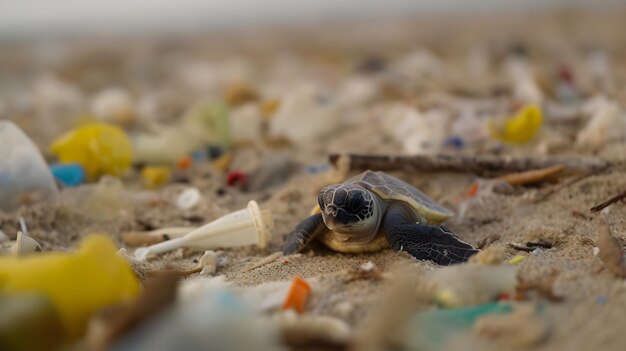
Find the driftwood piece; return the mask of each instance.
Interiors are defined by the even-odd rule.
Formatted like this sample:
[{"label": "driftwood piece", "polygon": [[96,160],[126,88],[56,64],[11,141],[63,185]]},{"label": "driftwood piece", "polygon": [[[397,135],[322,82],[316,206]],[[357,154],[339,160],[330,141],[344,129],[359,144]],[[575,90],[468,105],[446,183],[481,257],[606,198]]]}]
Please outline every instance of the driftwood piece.
[{"label": "driftwood piece", "polygon": [[361,171],[369,169],[383,171],[444,171],[467,172],[482,176],[491,176],[504,173],[519,172],[562,165],[569,170],[581,170],[590,171],[605,168],[610,165],[607,161],[595,159],[565,158],[561,157],[556,158],[524,158],[481,156],[451,155],[440,154],[430,155],[426,154],[418,155],[388,155],[340,154],[329,154],[329,162],[335,166],[339,160],[344,157],[349,160],[349,170],[354,171]]},{"label": "driftwood piece", "polygon": [[591,212],[596,212],[600,211],[609,206],[621,200],[626,199],[626,191],[625,191],[611,198],[600,204],[595,206],[590,209]]}]

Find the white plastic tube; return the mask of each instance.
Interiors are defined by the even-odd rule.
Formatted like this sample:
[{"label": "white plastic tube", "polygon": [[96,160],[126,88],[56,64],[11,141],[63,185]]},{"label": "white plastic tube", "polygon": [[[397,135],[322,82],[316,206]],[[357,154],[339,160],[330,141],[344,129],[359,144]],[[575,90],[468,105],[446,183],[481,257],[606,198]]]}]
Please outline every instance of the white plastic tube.
[{"label": "white plastic tube", "polygon": [[135,257],[139,260],[144,260],[151,254],[157,254],[173,250],[182,247],[191,247],[205,249],[205,250],[229,247],[236,247],[250,245],[256,245],[261,248],[265,248],[271,237],[271,231],[273,227],[273,221],[270,210],[261,211],[256,201],[249,201],[247,208],[233,212],[217,219],[203,226],[193,230],[184,236],[143,248],[140,248],[135,251]]}]

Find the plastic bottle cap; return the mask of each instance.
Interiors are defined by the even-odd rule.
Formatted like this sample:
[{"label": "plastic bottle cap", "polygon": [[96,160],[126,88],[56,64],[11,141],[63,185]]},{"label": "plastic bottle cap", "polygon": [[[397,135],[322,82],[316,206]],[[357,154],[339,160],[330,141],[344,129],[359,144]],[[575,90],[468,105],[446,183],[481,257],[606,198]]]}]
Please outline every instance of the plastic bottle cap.
[{"label": "plastic bottle cap", "polygon": [[198,189],[194,187],[190,187],[182,191],[178,197],[176,203],[177,207],[182,210],[187,210],[193,208],[199,201],[201,197],[201,193]]}]

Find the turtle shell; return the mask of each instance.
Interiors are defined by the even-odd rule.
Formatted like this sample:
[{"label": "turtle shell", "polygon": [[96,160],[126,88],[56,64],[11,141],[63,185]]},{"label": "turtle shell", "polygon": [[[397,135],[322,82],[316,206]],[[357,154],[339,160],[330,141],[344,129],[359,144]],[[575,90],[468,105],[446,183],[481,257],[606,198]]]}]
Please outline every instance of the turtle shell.
[{"label": "turtle shell", "polygon": [[416,212],[424,217],[431,223],[439,223],[444,221],[455,214],[454,212],[436,203],[426,195],[411,185],[399,179],[382,172],[368,170],[346,181],[346,184],[355,184],[372,191],[385,200],[391,200],[400,201],[412,207]]}]

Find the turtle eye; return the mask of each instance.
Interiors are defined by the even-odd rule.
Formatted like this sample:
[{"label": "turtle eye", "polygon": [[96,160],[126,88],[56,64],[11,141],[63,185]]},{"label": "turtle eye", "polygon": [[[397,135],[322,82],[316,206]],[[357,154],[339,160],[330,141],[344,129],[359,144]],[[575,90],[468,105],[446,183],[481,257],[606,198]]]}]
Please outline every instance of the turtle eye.
[{"label": "turtle eye", "polygon": [[360,212],[363,207],[365,203],[363,197],[360,193],[356,195],[352,197],[351,197],[346,207],[346,210],[350,213],[356,213]]}]

